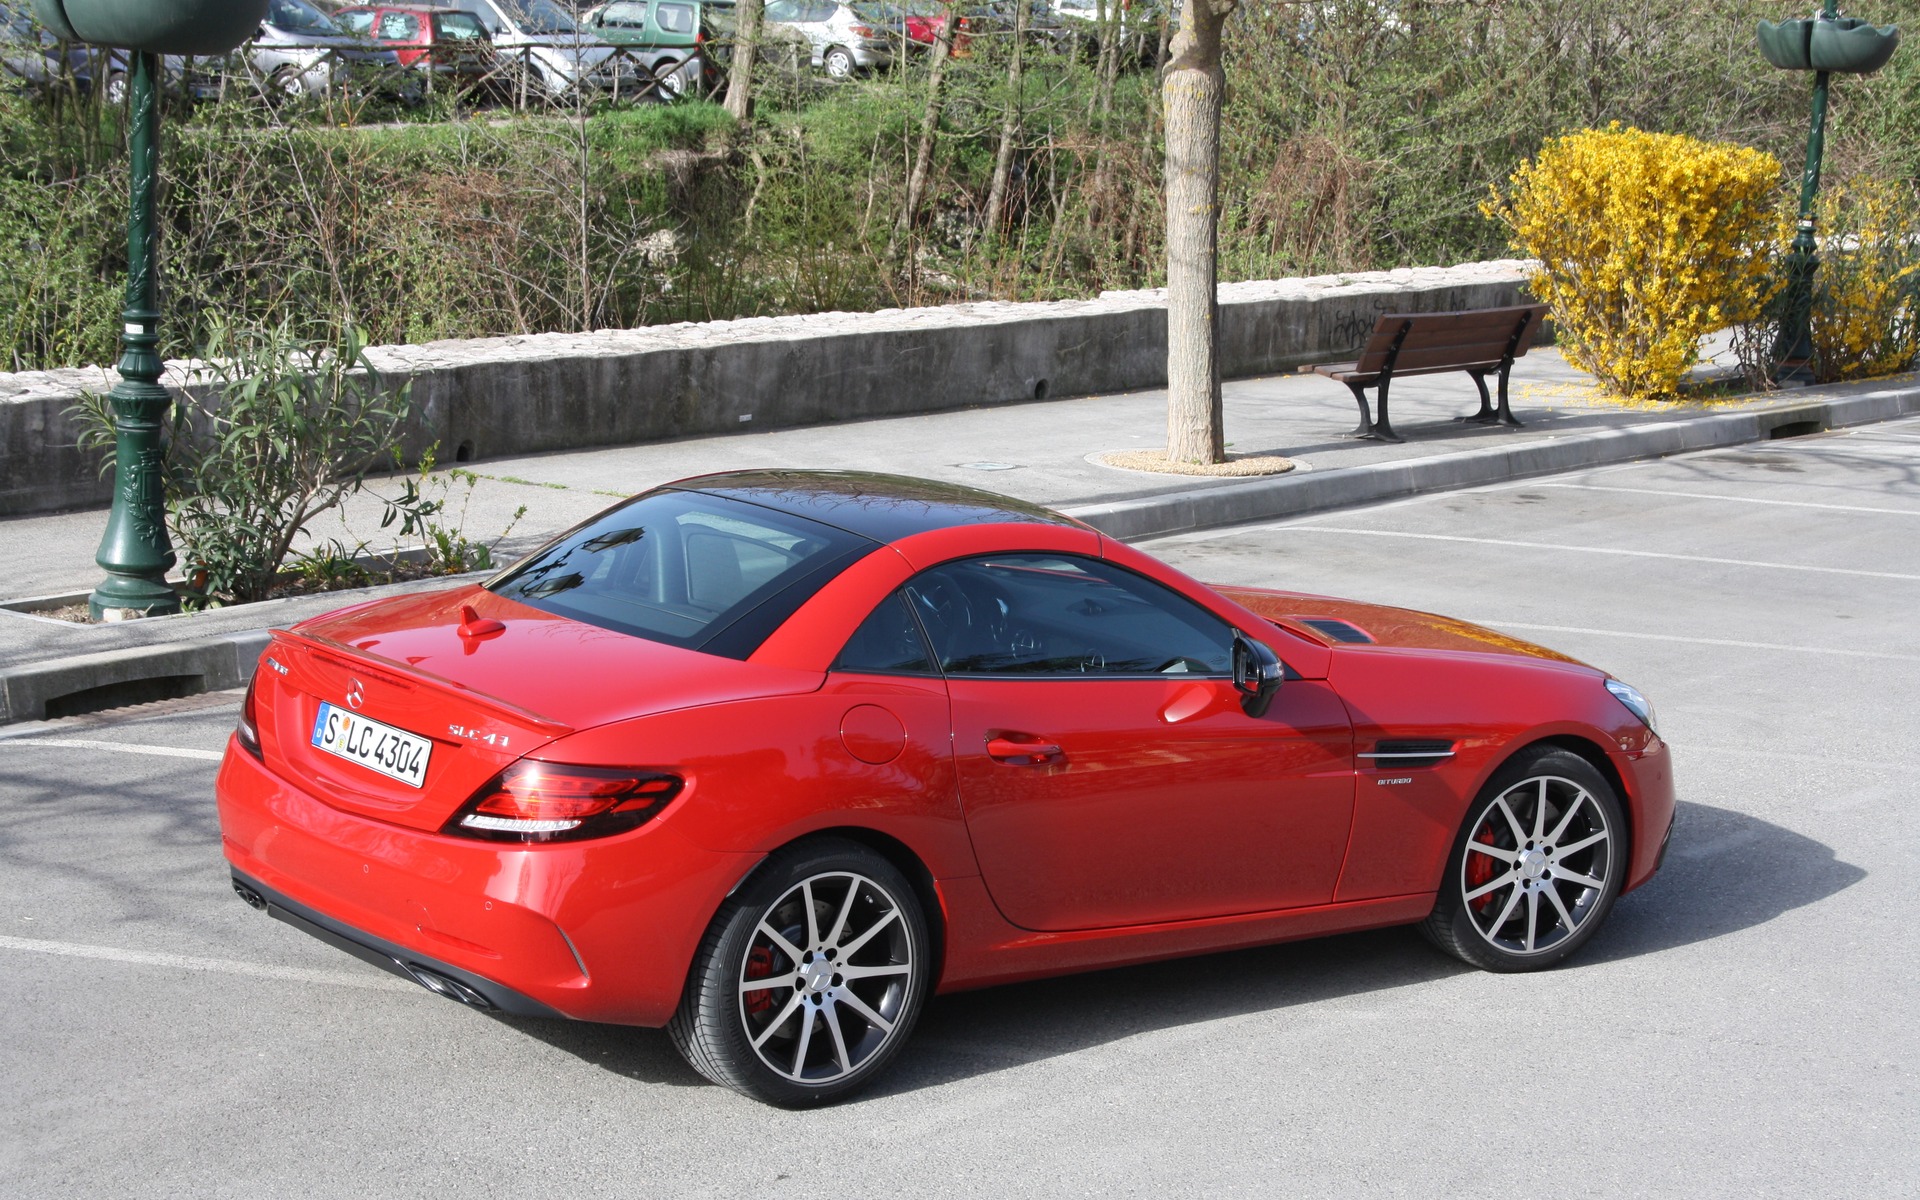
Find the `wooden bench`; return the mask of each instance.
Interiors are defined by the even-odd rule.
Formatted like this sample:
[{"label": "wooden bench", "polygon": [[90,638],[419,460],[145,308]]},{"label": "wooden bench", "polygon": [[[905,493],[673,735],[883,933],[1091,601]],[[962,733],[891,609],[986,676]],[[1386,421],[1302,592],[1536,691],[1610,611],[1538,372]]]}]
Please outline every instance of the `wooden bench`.
[{"label": "wooden bench", "polygon": [[[1394,378],[1464,370],[1473,378],[1480,392],[1480,411],[1457,419],[1482,424],[1521,425],[1510,411],[1508,388],[1512,364],[1534,342],[1549,307],[1541,304],[1469,311],[1380,315],[1369,339],[1356,361],[1310,365],[1304,368],[1348,385],[1360,407],[1360,424],[1351,436],[1393,442],[1403,441],[1390,426],[1388,404],[1390,384]],[[1486,383],[1486,375],[1498,372],[1498,404],[1495,408]],[[1370,411],[1364,388],[1377,389],[1376,414]]]}]

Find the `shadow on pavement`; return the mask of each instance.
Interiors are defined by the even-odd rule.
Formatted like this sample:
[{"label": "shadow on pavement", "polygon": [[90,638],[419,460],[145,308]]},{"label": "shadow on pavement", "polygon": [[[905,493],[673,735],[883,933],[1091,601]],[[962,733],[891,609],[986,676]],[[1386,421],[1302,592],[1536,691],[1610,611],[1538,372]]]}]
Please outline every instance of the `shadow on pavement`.
[{"label": "shadow on pavement", "polygon": [[[1472,970],[1428,945],[1413,928],[1403,927],[1012,985],[936,998],[925,1011],[914,1039],[871,1096],[912,1091],[1060,1056],[1146,1032],[1438,981]],[[1620,901],[1604,929],[1565,969],[1583,969],[1670,950],[1765,924],[1783,913],[1827,898],[1866,877],[1820,842],[1740,812],[1682,803],[1669,859],[1656,879]],[[674,1086],[705,1086],[678,1056],[663,1031],[500,1017],[501,1022],[599,1067],[644,1082]]]}]

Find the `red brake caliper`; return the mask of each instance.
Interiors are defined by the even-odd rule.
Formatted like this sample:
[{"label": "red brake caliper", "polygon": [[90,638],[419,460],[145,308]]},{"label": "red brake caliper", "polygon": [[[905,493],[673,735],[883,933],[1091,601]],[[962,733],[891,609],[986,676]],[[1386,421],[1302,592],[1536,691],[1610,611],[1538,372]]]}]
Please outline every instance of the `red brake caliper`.
[{"label": "red brake caliper", "polygon": [[[1495,874],[1495,860],[1490,855],[1469,854],[1465,867],[1466,882],[1469,891],[1479,888],[1492,880]],[[1494,893],[1486,893],[1469,902],[1477,911],[1482,910],[1494,900]],[[1495,845],[1493,829],[1486,827],[1472,840],[1481,844]]]},{"label": "red brake caliper", "polygon": [[[744,973],[746,979],[766,978],[773,974],[774,963],[771,948],[764,946],[755,946],[749,952]],[[771,989],[746,992],[742,998],[748,1014],[759,1014],[770,1010],[773,1003]]]}]

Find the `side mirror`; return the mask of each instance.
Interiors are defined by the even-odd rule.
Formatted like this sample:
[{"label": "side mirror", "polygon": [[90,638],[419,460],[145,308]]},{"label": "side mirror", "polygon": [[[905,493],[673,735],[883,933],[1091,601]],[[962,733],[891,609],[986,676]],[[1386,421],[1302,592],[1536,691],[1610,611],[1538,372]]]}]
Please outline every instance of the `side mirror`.
[{"label": "side mirror", "polygon": [[1249,638],[1235,629],[1233,647],[1233,682],[1235,690],[1240,693],[1242,707],[1248,716],[1258,718],[1265,714],[1284,679],[1285,668],[1273,650],[1263,643]]}]

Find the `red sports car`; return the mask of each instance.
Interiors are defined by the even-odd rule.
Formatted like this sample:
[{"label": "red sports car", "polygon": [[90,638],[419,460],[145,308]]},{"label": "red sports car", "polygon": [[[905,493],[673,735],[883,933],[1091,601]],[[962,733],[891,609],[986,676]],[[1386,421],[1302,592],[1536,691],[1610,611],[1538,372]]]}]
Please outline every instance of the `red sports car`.
[{"label": "red sports car", "polygon": [[863,1087],[899,1052],[928,996],[943,991],[1394,924],[1418,924],[1445,950],[1491,971],[1531,970],[1560,961],[1592,936],[1619,893],[1645,882],[1660,865],[1674,812],[1669,756],[1641,694],[1595,669],[1486,629],[1427,614],[1284,592],[1205,586],[1081,523],[1030,504],[952,485],[870,474],[757,471],[692,478],[622,501],[482,585],[356,605],[277,633],[263,657],[217,781],[224,848],[238,893],[252,905],[453,999],[486,1009],[666,1028],[705,1077],[777,1105],[819,1104]]}]

